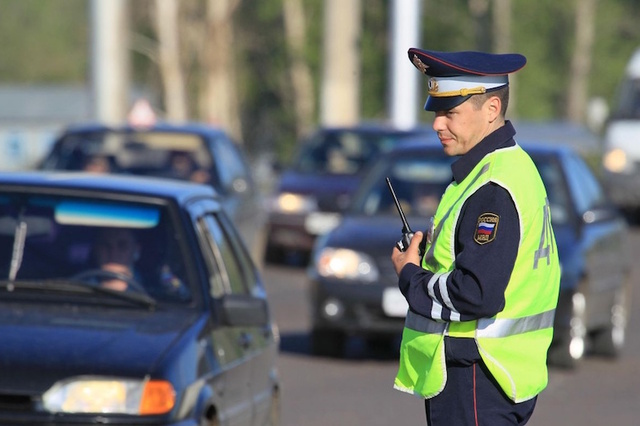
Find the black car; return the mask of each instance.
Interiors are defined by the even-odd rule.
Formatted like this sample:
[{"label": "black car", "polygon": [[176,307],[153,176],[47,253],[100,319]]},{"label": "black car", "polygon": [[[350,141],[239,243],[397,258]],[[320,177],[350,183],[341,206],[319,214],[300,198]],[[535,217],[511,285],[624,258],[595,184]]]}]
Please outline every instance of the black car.
[{"label": "black car", "polygon": [[256,262],[262,262],[264,245],[264,225],[266,218],[261,191],[257,186],[244,153],[223,129],[207,125],[195,123],[176,124],[160,123],[149,126],[139,126],[131,124],[112,126],[101,124],[88,123],[69,126],[59,135],[38,168],[43,170],[80,171],[161,177],[210,184],[220,196],[220,201],[245,240]]},{"label": "black car", "polygon": [[278,425],[279,383],[276,362],[279,339],[276,326],[272,321],[263,282],[242,241],[222,207],[220,198],[210,186],[166,180],[135,177],[37,172],[0,173],[0,334],[3,343],[0,352],[0,424],[79,424],[212,425],[216,424]]},{"label": "black car", "polygon": [[[389,177],[401,205],[413,230],[425,230],[443,192],[452,179],[450,165],[454,158],[445,156],[440,144],[408,143],[390,152],[378,161],[364,180],[351,208],[339,226],[317,241],[309,271],[312,312],[312,349],[317,354],[340,355],[348,335],[362,335],[369,341],[378,343],[394,341],[402,331],[407,304],[397,287],[397,278],[390,259],[392,247],[401,237],[402,224],[385,179]],[[550,146],[530,143],[523,145],[537,165],[547,189],[562,270],[561,289],[555,321],[555,336],[549,355],[550,363],[572,367],[583,355],[589,343],[593,352],[614,356],[623,347],[629,299],[627,277],[630,267],[626,244],[627,224],[616,208],[608,201],[598,181],[584,161],[572,149],[558,145]]]},{"label": "black car", "polygon": [[421,135],[434,134],[424,128],[418,127],[408,130],[402,130],[381,124],[361,124],[356,126],[320,128],[302,143],[291,165],[282,171],[272,195],[267,222],[267,240],[265,253],[267,261],[276,262],[282,261],[286,253],[296,253],[309,254],[317,237],[326,233],[338,223],[342,212],[347,209],[367,167],[381,155],[403,140]]}]

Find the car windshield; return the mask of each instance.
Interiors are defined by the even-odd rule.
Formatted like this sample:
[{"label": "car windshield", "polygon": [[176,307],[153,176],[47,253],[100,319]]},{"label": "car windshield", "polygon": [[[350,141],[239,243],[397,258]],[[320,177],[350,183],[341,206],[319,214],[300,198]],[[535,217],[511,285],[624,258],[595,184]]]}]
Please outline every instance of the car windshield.
[{"label": "car windshield", "polygon": [[194,180],[216,186],[212,158],[202,137],[191,133],[148,131],[122,132],[111,130],[102,130],[91,132],[71,133],[62,138],[59,147],[59,155],[43,166],[47,169],[129,174],[171,178],[183,180]]},{"label": "car windshield", "polygon": [[193,288],[188,281],[184,256],[178,248],[180,244],[166,207],[164,206],[65,196],[7,192],[0,192],[0,280],[2,288],[18,295],[49,292],[83,294],[102,297],[106,300],[134,301],[152,305],[160,302],[186,304],[192,301]]},{"label": "car windshield", "polygon": [[614,117],[621,119],[640,119],[640,78],[631,78],[624,81],[619,91],[617,102],[614,112]]},{"label": "car windshield", "polygon": [[407,216],[430,216],[434,214],[442,194],[451,181],[452,175],[450,166],[453,159],[433,151],[433,155],[414,155],[410,157],[396,158],[390,161],[379,161],[364,181],[353,207],[354,212],[370,216],[374,215],[387,214],[397,215],[398,213],[393,199],[386,182],[388,176],[397,198]]},{"label": "car windshield", "polygon": [[307,173],[332,174],[340,174],[353,175],[358,173],[382,152],[388,150],[402,140],[410,137],[409,132],[405,135],[400,132],[361,132],[346,130],[344,131],[336,131],[318,132],[308,139],[303,145],[299,154],[294,162],[294,169]]},{"label": "car windshield", "polygon": [[[390,214],[397,216],[398,212],[386,182],[386,176],[390,180],[397,198],[406,216],[428,217],[434,215],[442,195],[452,179],[451,164],[457,158],[447,157],[437,151],[415,154],[410,157],[394,157],[378,161],[364,180],[353,203],[352,212],[369,216]],[[554,155],[534,155],[531,156],[539,171],[548,194],[553,224],[564,224],[569,220],[570,198],[560,164]]]}]

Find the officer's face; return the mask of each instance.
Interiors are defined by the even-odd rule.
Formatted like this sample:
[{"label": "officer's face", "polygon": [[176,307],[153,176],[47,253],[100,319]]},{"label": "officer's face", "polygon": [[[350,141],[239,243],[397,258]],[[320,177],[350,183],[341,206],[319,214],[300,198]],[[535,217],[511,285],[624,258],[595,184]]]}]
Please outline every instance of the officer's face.
[{"label": "officer's face", "polygon": [[465,154],[485,137],[495,129],[495,124],[497,117],[495,113],[495,107],[492,100],[496,97],[492,97],[480,105],[474,102],[470,99],[455,107],[449,110],[439,111],[435,111],[435,118],[433,124],[433,128],[437,133],[443,147],[445,153],[450,156],[457,156]]}]

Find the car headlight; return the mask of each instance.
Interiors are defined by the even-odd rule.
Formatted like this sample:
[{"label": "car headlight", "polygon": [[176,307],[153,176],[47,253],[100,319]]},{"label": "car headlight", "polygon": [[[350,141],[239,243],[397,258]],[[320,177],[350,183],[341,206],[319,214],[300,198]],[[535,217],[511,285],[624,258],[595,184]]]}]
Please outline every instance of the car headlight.
[{"label": "car headlight", "polygon": [[610,150],[604,155],[603,160],[603,164],[605,168],[611,172],[615,173],[630,172],[631,170],[631,166],[626,153],[622,149],[616,148]]},{"label": "car headlight", "polygon": [[276,197],[272,207],[274,211],[286,213],[305,213],[312,212],[317,210],[317,202],[315,198],[311,196],[304,195],[287,192],[283,192]]},{"label": "car headlight", "polygon": [[60,381],[53,385],[43,396],[43,405],[47,411],[57,413],[104,413],[142,415],[151,415],[164,414],[170,411],[175,405],[175,391],[170,382],[162,380],[146,380],[82,377]]},{"label": "car headlight", "polygon": [[318,274],[323,277],[350,280],[355,280],[369,282],[373,282],[377,280],[379,276],[378,270],[373,260],[369,255],[349,249],[339,248],[324,248],[316,255],[316,266]]}]

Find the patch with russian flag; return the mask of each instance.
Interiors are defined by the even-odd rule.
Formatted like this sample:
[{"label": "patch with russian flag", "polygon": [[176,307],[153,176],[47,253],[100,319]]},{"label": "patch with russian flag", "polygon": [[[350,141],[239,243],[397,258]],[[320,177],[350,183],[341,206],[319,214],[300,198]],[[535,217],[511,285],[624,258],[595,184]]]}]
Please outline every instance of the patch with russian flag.
[{"label": "patch with russian flag", "polygon": [[478,217],[476,229],[474,235],[474,241],[479,244],[485,244],[490,242],[494,240],[495,238],[499,221],[499,216],[493,213],[483,213]]}]

